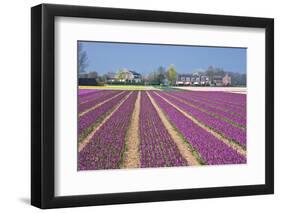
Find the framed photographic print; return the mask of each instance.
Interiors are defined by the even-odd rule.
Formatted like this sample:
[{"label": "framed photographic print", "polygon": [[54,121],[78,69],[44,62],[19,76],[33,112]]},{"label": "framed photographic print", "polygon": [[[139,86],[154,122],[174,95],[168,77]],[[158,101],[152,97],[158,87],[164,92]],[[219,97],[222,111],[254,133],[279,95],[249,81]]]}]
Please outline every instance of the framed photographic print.
[{"label": "framed photographic print", "polygon": [[77,6],[43,4],[31,8],[32,109],[31,172],[31,204],[40,208],[52,208],[189,199],[268,194],[274,193],[274,20],[269,18],[244,17],[186,13]]}]

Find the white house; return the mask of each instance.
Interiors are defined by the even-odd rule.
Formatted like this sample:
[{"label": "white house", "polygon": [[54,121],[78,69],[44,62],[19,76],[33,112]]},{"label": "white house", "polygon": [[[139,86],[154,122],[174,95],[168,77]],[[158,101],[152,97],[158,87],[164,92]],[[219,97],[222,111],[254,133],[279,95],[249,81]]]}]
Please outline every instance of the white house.
[{"label": "white house", "polygon": [[116,79],[120,78],[120,75],[123,77],[119,80],[122,81],[131,81],[131,82],[133,81],[137,83],[141,82],[142,78],[141,74],[138,73],[134,71],[126,69],[123,69],[122,71],[116,74]]}]

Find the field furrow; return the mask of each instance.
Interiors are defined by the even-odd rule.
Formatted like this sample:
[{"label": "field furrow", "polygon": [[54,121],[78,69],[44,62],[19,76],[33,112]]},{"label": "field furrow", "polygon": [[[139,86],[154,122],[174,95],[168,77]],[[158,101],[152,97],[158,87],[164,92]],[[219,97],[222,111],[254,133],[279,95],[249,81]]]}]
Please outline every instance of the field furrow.
[{"label": "field furrow", "polygon": [[79,152],[88,144],[95,133],[101,128],[103,124],[105,124],[108,120],[120,107],[128,98],[132,93],[133,92],[129,92],[117,105],[113,107],[113,109],[106,113],[106,115],[101,118],[103,119],[100,119],[100,122],[93,123],[89,129],[90,129],[88,135],[84,135],[86,136],[80,140],[78,144],[78,150]]},{"label": "field furrow", "polygon": [[84,90],[79,89],[78,92],[78,94],[79,98],[85,96],[86,96],[90,94],[92,94],[98,91],[99,90],[89,89],[82,89]]},{"label": "field furrow", "polygon": [[228,164],[243,164],[247,162],[246,137],[247,128],[246,107],[246,96],[221,92],[208,92],[165,90],[152,90],[148,91],[136,90],[84,90],[80,89],[78,99],[78,170],[122,169],[133,168],[149,168],[183,166],[219,165]]},{"label": "field furrow", "polygon": [[95,109],[96,108],[117,97],[121,95],[124,91],[122,92],[114,92],[101,97],[88,102],[84,104],[79,105],[78,109],[79,111],[79,116],[82,116],[88,112]]},{"label": "field furrow", "polygon": [[238,147],[233,147],[232,144],[225,143],[221,140],[216,137],[197,123],[193,121],[186,116],[173,105],[172,105],[160,96],[153,92],[151,94],[154,99],[161,108],[167,115],[173,123],[178,130],[183,134],[185,138],[199,153],[201,157],[205,163],[210,165],[223,164],[229,164],[246,163],[245,152],[239,153],[239,150],[235,149]]},{"label": "field furrow", "polygon": [[246,128],[246,119],[241,117],[219,109],[215,107],[209,105],[204,102],[196,101],[196,99],[192,97],[185,97],[187,96],[183,93],[168,93],[170,94],[174,97],[190,105],[210,114],[221,119],[233,124],[233,125],[238,126],[242,128]]},{"label": "field furrow", "polygon": [[107,113],[115,107],[129,92],[125,92],[120,95],[114,98],[102,105],[88,112],[82,116],[79,116],[78,132],[79,136],[79,141],[91,132],[96,123],[100,121],[104,117],[105,117]]},{"label": "field furrow", "polygon": [[128,128],[125,140],[125,146],[124,159],[121,165],[121,168],[139,168],[140,166],[140,141],[139,130],[140,108],[141,92],[136,92],[138,93],[134,108],[131,119],[130,124]]},{"label": "field furrow", "polygon": [[113,94],[117,94],[117,92],[115,91],[109,90],[111,91],[107,91],[100,93],[102,92],[97,92],[93,94],[88,97],[86,97],[81,101],[79,100],[78,110],[79,112],[83,111],[83,110],[88,108],[97,103],[99,103],[100,100],[104,100],[108,97],[115,95]]},{"label": "field furrow", "polygon": [[147,94],[143,92],[141,95],[141,107],[139,124],[140,128],[140,136],[141,144],[140,142],[141,158],[141,167],[145,168],[150,167],[161,167],[178,166],[182,166],[187,165],[187,163],[180,153],[172,138],[163,124],[157,112],[153,106]]},{"label": "field furrow", "polygon": [[217,101],[207,97],[203,96],[197,95],[197,92],[184,92],[184,95],[187,97],[191,97],[195,100],[193,101],[200,101],[205,103],[209,105],[224,111],[238,116],[244,118],[246,118],[246,107],[242,106],[238,106],[232,105],[228,103],[225,103],[221,101]]},{"label": "field furrow", "polygon": [[244,108],[246,105],[246,95],[244,94],[240,94],[221,92],[214,92],[198,91],[197,90],[196,95],[199,96],[218,102],[220,102],[235,106]]},{"label": "field furrow", "polygon": [[170,121],[163,110],[159,107],[153,98],[151,97],[150,92],[147,92],[149,98],[152,104],[156,110],[162,122],[167,130],[169,134],[172,138],[177,147],[178,147],[179,151],[183,157],[188,163],[188,165],[192,166],[197,165],[201,165],[202,161],[199,156],[197,152],[193,149],[191,145],[184,140],[182,134],[178,131],[177,130]]},{"label": "field furrow", "polygon": [[97,95],[103,94],[104,91],[100,90],[95,90],[92,92],[88,93],[80,95],[79,95],[78,99],[78,103],[80,104],[88,101],[89,100],[90,100],[94,97],[99,96]]},{"label": "field furrow", "polygon": [[216,132],[224,137],[229,139],[239,144],[244,147],[246,147],[246,131],[238,127],[236,127],[229,123],[223,120],[216,118],[205,112],[203,112],[198,109],[180,101],[175,98],[163,93],[157,93],[159,94],[189,114],[197,120]]},{"label": "field furrow", "polygon": [[125,140],[127,129],[130,123],[131,116],[134,109],[135,103],[137,96],[137,92],[133,92],[112,115],[95,133],[90,140],[90,142],[79,152],[78,157],[78,170],[116,169],[120,167],[120,163],[122,160],[122,155],[124,151],[125,145]]}]

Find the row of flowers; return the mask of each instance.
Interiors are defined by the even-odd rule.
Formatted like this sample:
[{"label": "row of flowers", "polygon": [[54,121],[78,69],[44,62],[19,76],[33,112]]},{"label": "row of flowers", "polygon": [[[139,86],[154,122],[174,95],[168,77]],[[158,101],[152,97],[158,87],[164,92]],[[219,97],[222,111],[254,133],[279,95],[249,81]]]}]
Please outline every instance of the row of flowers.
[{"label": "row of flowers", "polygon": [[97,92],[99,90],[91,89],[79,89],[78,92],[79,97],[82,97],[87,95],[93,93]]},{"label": "row of flowers", "polygon": [[78,92],[79,103],[81,103],[87,101],[87,99],[89,99],[92,95],[92,98],[94,94],[95,95],[98,93],[103,93],[103,91],[101,90],[90,90],[90,88],[88,92],[83,92],[84,89],[79,89]]},{"label": "row of flowers", "polygon": [[141,96],[141,106],[139,123],[140,129],[140,145],[141,167],[160,167],[179,166],[183,166],[188,164],[183,158],[180,153],[176,145],[166,129],[159,116],[146,93],[142,91]]},{"label": "row of flowers", "polygon": [[82,103],[81,102],[78,106],[78,112],[80,113],[102,102],[110,98],[116,94],[121,93],[117,91],[105,91],[101,93],[97,93],[93,94],[89,97]]},{"label": "row of flowers", "polygon": [[195,97],[193,96],[189,96],[188,93],[183,93],[173,92],[172,95],[181,99],[204,110],[210,112],[208,113],[214,114],[221,117],[226,119],[237,124],[242,127],[246,127],[246,118],[236,115],[232,113],[228,112],[225,111],[210,105],[205,102],[201,100],[199,100]]},{"label": "row of flowers", "polygon": [[246,105],[247,96],[245,94],[241,94],[225,92],[220,92],[214,91],[210,92],[206,91],[198,91],[194,94],[204,97],[206,97],[215,101],[222,102],[236,106],[244,108]]},{"label": "row of flowers", "polygon": [[175,108],[153,92],[149,92],[157,103],[166,114],[177,129],[182,133],[184,137],[191,145],[200,155],[201,159],[207,164],[211,165],[224,164],[229,164],[246,163],[246,158],[238,153],[238,152],[234,150],[217,138],[207,131],[199,126],[190,119],[184,116]]},{"label": "row of flowers", "polygon": [[198,109],[180,101],[175,98],[170,96],[165,93],[162,92],[161,95],[184,111],[191,115],[193,117],[197,120],[218,133],[227,138],[233,141],[238,143],[243,146],[246,147],[246,130],[240,128],[235,126],[230,123],[215,117],[205,112],[203,112]]},{"label": "row of flowers", "polygon": [[[228,102],[224,100],[226,99],[224,96],[224,99],[220,98],[221,99],[214,98],[214,95],[210,92],[189,92],[184,94],[188,95],[190,97],[194,97],[198,100],[204,101],[205,102],[216,107],[233,114],[240,115],[238,116],[246,118],[246,106],[245,106],[242,104],[234,104],[232,100],[232,102]],[[230,93],[226,94],[229,95],[233,95]],[[246,103],[246,100],[245,101]]]},{"label": "row of flowers", "polygon": [[121,99],[125,97],[129,92],[127,91],[114,98],[98,107],[90,111],[79,117],[78,127],[78,131],[79,137],[85,131],[87,131],[87,127],[88,128],[93,125],[97,122],[99,118],[103,117],[107,112],[111,110],[119,103]]},{"label": "row of flowers", "polygon": [[121,105],[113,114],[107,121],[106,123],[102,125],[100,129],[94,134],[90,141],[78,155],[78,170],[87,170],[110,169],[114,169],[119,168],[119,164],[122,159],[122,154],[125,148],[125,140],[126,134],[130,121],[137,95],[137,92],[133,92]]}]

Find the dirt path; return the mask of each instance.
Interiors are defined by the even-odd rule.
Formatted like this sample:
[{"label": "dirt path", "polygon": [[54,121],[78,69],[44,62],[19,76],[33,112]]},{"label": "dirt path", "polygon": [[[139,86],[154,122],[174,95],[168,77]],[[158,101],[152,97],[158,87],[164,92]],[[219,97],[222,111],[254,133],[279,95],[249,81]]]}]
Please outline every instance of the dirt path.
[{"label": "dirt path", "polygon": [[110,98],[105,100],[106,101],[101,102],[98,104],[80,113],[79,112],[79,117],[80,117],[89,112],[90,111],[91,111],[102,105],[111,100],[119,96],[125,92],[124,90],[123,92],[119,93],[116,95]]},{"label": "dirt path", "polygon": [[104,118],[104,119],[90,134],[83,140],[78,144],[78,151],[80,152],[90,141],[90,140],[96,132],[100,129],[103,124],[107,122],[107,121],[118,109],[124,102],[132,93],[131,91],[130,93],[123,98],[116,106],[112,112]]},{"label": "dirt path", "polygon": [[222,136],[216,132],[211,129],[207,126],[200,122],[188,113],[184,111],[174,104],[170,102],[170,101],[158,94],[159,93],[153,92],[157,95],[167,102],[167,103],[171,105],[185,116],[199,126],[213,135],[230,147],[237,151],[240,154],[244,156],[246,156],[246,150],[244,149],[239,145],[233,142],[225,137]]},{"label": "dirt path", "polygon": [[152,97],[151,97],[148,92],[147,94],[152,104],[156,110],[162,122],[170,135],[175,143],[184,159],[189,163],[187,164],[192,166],[196,165],[200,165],[200,164],[196,158],[192,153],[192,149],[186,144],[172,125],[166,116],[164,112],[160,108]]},{"label": "dirt path", "polygon": [[193,104],[186,100],[182,100],[181,98],[174,96],[171,95],[166,93],[166,95],[175,99],[196,109],[200,110],[200,111],[208,114],[214,117],[227,122],[231,124],[236,127],[240,128],[244,130],[246,129],[246,127],[238,124],[235,122],[229,119],[218,114],[214,113],[202,108],[203,107],[197,106],[194,104]]},{"label": "dirt path", "polygon": [[132,114],[131,120],[126,136],[124,157],[124,161],[122,163],[121,168],[139,168],[140,166],[140,157],[139,146],[140,142],[139,133],[139,123],[140,107],[141,93],[139,90],[138,95],[135,104],[134,110]]}]

